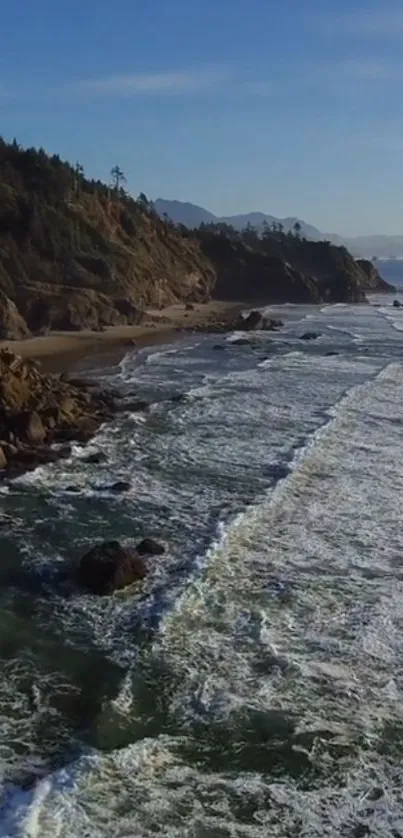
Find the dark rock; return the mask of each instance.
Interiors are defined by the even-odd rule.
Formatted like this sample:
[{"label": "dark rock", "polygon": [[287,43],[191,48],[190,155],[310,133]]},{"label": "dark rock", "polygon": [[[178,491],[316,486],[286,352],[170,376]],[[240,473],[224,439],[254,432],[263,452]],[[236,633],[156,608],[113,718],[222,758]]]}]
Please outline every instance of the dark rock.
[{"label": "dark rock", "polygon": [[186,401],[187,397],[187,393],[178,393],[180,394],[175,394],[170,398],[171,402],[176,403],[180,403]]},{"label": "dark rock", "polygon": [[225,350],[226,347],[222,344],[216,344],[211,348],[215,351],[221,351]]},{"label": "dark rock", "polygon": [[395,299],[393,303],[393,305],[395,308],[399,308],[403,305],[402,304],[399,300]]},{"label": "dark rock", "polygon": [[340,353],[336,351],[329,351],[325,353],[327,357],[338,356]]},{"label": "dark rock", "polygon": [[87,464],[99,464],[107,461],[107,457],[105,453],[101,451],[99,451],[88,455],[88,456],[84,458],[84,462]]},{"label": "dark rock", "polygon": [[310,340],[314,340],[320,337],[321,335],[320,333],[313,331],[309,331],[301,335],[300,339],[306,341]]},{"label": "dark rock", "polygon": [[26,338],[31,334],[26,323],[17,308],[14,302],[10,299],[0,290],[0,339],[13,340],[18,340]]},{"label": "dark rock", "polygon": [[132,401],[123,399],[121,403],[117,405],[117,410],[122,411],[135,413],[136,412],[141,412],[147,410],[149,406],[149,402],[142,400],[138,400],[136,399]]},{"label": "dark rock", "polygon": [[92,593],[98,595],[105,595],[110,594],[144,578],[146,574],[146,567],[142,558],[134,551],[123,546],[117,541],[112,541],[97,545],[80,560],[77,577],[79,584]]},{"label": "dark rock", "polygon": [[30,443],[37,444],[43,443],[46,437],[46,431],[40,416],[34,411],[24,411],[11,417],[10,418],[10,428],[16,437]]},{"label": "dark rock", "polygon": [[2,447],[0,447],[0,470],[4,470],[7,466],[7,457]]},{"label": "dark rock", "polygon": [[259,310],[252,310],[246,317],[242,316],[239,318],[236,324],[236,329],[244,331],[273,331],[284,325],[282,321],[265,317]]},{"label": "dark rock", "polygon": [[161,555],[165,553],[165,549],[163,545],[160,544],[151,538],[145,538],[138,544],[135,551],[141,555]]},{"label": "dark rock", "polygon": [[246,338],[238,338],[229,342],[233,346],[235,346],[252,345],[252,341],[250,339]]},{"label": "dark rock", "polygon": [[189,303],[186,303],[185,308],[186,311],[192,311],[196,308],[195,307],[192,303],[187,302]]},{"label": "dark rock", "polygon": [[131,487],[131,483],[127,481],[116,481],[115,483],[108,485],[103,486],[99,486],[93,487],[98,491],[106,491],[113,492],[117,494],[122,493],[129,491]]}]

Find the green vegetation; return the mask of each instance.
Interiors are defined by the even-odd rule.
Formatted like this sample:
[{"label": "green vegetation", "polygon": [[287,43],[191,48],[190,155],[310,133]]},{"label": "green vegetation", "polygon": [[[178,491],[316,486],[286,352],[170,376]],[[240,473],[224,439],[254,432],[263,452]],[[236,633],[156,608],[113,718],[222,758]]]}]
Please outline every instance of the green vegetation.
[{"label": "green vegetation", "polygon": [[111,169],[112,186],[87,178],[79,161],[73,167],[56,155],[49,157],[43,149],[21,149],[16,141],[9,145],[0,139],[0,338],[24,334],[25,322],[34,333],[48,329],[95,328],[118,323],[135,322],[141,308],[148,306],[160,307],[177,301],[204,300],[213,294],[225,299],[310,301],[362,299],[362,289],[370,280],[345,249],[336,247],[327,242],[311,242],[301,237],[301,226],[296,223],[292,232],[285,234],[280,223],[265,227],[260,235],[249,225],[241,234],[226,224],[203,225],[193,232],[158,215],[143,192],[136,201],[124,190],[125,176],[118,164]]}]

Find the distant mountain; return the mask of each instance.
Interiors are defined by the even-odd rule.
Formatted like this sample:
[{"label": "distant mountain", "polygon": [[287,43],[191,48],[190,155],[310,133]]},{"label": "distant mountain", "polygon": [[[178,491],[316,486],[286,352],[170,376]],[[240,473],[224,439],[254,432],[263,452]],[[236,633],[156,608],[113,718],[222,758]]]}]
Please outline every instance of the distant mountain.
[{"label": "distant mountain", "polygon": [[261,231],[264,224],[281,223],[286,233],[293,228],[296,222],[300,222],[302,236],[314,241],[326,239],[337,245],[345,245],[355,257],[370,258],[374,257],[383,258],[403,257],[403,235],[399,236],[376,235],[353,237],[344,237],[331,233],[324,233],[314,226],[296,217],[279,218],[275,216],[259,212],[220,217],[215,215],[207,210],[194,204],[163,199],[157,199],[154,204],[155,208],[160,216],[166,215],[176,223],[180,223],[190,228],[198,227],[203,223],[224,223],[229,224],[238,230],[242,230],[249,224]]},{"label": "distant mountain", "polygon": [[295,217],[289,218],[280,218],[260,212],[254,212],[230,216],[217,216],[202,207],[190,203],[173,200],[157,199],[154,203],[155,208],[161,217],[166,215],[173,221],[184,225],[190,228],[198,227],[203,223],[226,223],[241,231],[249,224],[260,230],[265,223],[271,224],[275,222],[283,225],[285,232],[290,231],[298,221],[301,225],[301,233],[307,238],[314,240],[319,240],[325,237],[323,233],[316,228]]},{"label": "distant mountain", "polygon": [[160,217],[168,216],[173,221],[177,224],[181,224],[192,229],[199,226],[203,223],[214,223],[217,219],[214,214],[200,207],[188,202],[184,202],[173,200],[158,199],[154,202],[154,206]]}]

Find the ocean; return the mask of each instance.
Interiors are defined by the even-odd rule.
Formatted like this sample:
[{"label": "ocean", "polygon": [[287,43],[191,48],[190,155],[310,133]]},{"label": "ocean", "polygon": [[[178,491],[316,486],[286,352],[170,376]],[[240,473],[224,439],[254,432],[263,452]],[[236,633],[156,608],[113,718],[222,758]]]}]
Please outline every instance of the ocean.
[{"label": "ocean", "polygon": [[[71,458],[0,485],[0,625],[0,759],[1,783],[0,836],[31,838],[321,838],[325,836],[403,836],[403,412],[403,309],[392,308],[393,297],[373,297],[369,305],[283,306],[269,309],[286,324],[280,332],[255,334],[250,345],[234,345],[232,336],[189,336],[173,344],[130,351],[118,366],[92,370],[90,375],[117,387],[126,399],[127,411],[102,429],[88,447],[74,446]],[[143,585],[101,599],[62,588],[57,577],[100,539],[139,540],[146,535],[165,542],[167,554],[153,559]],[[129,480],[132,488],[119,497],[101,488],[116,480]],[[106,463],[85,465],[84,457],[95,450],[107,454]],[[151,403],[144,413],[130,411],[134,397]],[[321,334],[315,341],[300,340],[306,330]]]}]

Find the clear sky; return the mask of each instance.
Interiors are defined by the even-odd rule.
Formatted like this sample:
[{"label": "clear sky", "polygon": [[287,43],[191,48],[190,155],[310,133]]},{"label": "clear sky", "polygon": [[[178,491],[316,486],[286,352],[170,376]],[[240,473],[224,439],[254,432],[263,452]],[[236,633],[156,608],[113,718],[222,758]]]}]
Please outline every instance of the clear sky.
[{"label": "clear sky", "polygon": [[83,164],[88,175],[108,180],[110,168],[117,162],[125,172],[131,193],[193,201],[220,215],[259,210],[282,216],[295,214],[325,231],[345,233],[403,233],[403,2],[365,2],[358,0],[181,0],[22,0],[1,5],[0,89],[1,131],[7,140],[15,136],[22,145],[36,145]]}]

